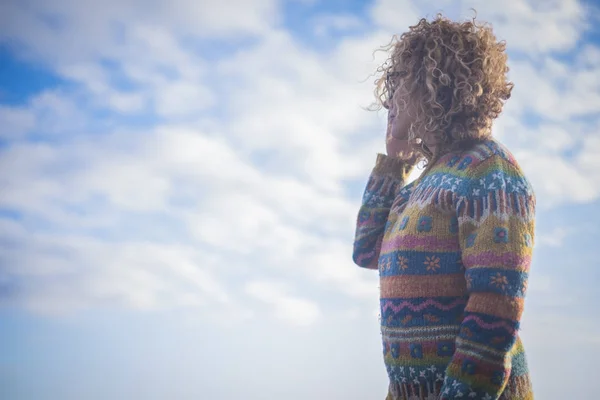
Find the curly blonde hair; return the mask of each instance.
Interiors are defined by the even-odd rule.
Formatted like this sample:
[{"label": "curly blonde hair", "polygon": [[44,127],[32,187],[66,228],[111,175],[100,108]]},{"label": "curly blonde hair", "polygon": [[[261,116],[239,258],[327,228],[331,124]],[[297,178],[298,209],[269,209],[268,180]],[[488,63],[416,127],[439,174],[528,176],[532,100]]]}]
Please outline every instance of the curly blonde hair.
[{"label": "curly blonde hair", "polygon": [[443,144],[437,154],[462,148],[467,143],[483,140],[490,137],[492,121],[501,113],[504,102],[510,98],[513,84],[507,80],[508,67],[505,42],[496,40],[490,25],[477,23],[474,18],[464,22],[454,22],[439,14],[430,22],[423,18],[398,38],[394,36],[389,44],[380,49],[391,53],[388,59],[376,71],[382,75],[376,81],[375,95],[377,110],[388,101],[394,101],[398,110],[405,111],[410,103],[414,107],[415,119],[408,134],[415,151],[430,161],[435,155],[426,153],[422,146],[417,144],[418,132],[428,132]]}]

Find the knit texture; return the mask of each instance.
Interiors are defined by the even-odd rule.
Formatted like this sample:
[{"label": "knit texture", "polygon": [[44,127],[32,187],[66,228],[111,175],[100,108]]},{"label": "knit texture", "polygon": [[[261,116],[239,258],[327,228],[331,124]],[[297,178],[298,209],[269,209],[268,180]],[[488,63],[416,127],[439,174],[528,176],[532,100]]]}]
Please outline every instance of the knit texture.
[{"label": "knit texture", "polygon": [[417,400],[481,399],[486,400],[528,400],[533,398],[525,354],[518,332],[525,296],[534,238],[535,197],[531,186],[512,155],[498,142],[489,140],[461,153],[445,155],[417,181],[404,185],[411,168],[400,161],[380,154],[368,182],[358,217],[353,259],[361,267],[379,270],[381,327],[384,359],[390,381],[388,399]]}]

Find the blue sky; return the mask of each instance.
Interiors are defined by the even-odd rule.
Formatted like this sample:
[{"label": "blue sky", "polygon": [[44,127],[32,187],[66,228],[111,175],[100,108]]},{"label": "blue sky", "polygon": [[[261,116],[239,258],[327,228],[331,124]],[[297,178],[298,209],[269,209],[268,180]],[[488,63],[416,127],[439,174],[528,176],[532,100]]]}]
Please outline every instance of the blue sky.
[{"label": "blue sky", "polygon": [[538,197],[537,241],[522,332],[538,398],[550,400],[591,396],[600,346],[598,238],[600,234],[600,50],[599,10],[593,3],[577,1],[377,1],[257,0],[154,1],[151,6],[140,0],[89,2],[70,0],[11,0],[0,3],[0,344],[0,399],[236,399],[352,399],[383,398],[386,388],[377,317],[377,275],[354,266],[350,258],[355,218],[364,184],[378,151],[384,151],[385,114],[362,110],[371,103],[372,73],[382,58],[371,53],[422,17],[441,11],[453,18],[468,18],[475,7],[480,19],[492,22],[498,37],[507,41],[514,91],[493,131],[513,151],[532,182]]}]

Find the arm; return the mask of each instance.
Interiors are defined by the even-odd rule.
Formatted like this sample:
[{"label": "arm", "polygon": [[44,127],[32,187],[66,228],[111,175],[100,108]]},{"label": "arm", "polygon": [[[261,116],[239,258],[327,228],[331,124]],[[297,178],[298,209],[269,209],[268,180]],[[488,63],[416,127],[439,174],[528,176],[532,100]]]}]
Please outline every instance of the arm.
[{"label": "arm", "polygon": [[518,167],[497,156],[474,167],[470,185],[464,195],[457,200],[457,213],[459,224],[459,238],[469,297],[460,331],[456,343],[456,351],[447,369],[441,399],[446,400],[470,398],[496,400],[502,393],[507,383],[511,368],[511,358],[509,354],[516,342],[519,323],[522,313],[532,252],[535,217],[535,198],[532,189]]},{"label": "arm", "polygon": [[369,178],[368,183],[363,195],[362,204],[359,210],[354,244],[353,259],[358,266],[371,269],[376,269],[382,242],[385,225],[387,221],[391,206],[399,190],[404,184],[414,164],[392,157],[378,153],[376,164]]}]

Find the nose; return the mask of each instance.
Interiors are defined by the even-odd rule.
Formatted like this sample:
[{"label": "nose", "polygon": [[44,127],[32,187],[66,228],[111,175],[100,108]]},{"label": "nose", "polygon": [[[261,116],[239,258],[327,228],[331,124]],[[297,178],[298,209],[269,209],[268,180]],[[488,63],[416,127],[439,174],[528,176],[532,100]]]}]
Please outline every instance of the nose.
[{"label": "nose", "polygon": [[385,100],[382,104],[384,108],[389,110],[390,106],[389,100]]}]

